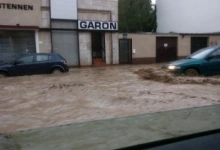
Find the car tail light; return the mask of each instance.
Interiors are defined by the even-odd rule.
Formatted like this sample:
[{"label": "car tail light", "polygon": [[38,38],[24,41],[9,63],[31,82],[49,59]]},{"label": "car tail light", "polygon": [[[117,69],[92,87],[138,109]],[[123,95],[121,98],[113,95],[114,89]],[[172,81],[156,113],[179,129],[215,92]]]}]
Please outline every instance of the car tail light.
[{"label": "car tail light", "polygon": [[67,61],[65,60],[61,60],[62,63],[66,65],[67,65]]}]

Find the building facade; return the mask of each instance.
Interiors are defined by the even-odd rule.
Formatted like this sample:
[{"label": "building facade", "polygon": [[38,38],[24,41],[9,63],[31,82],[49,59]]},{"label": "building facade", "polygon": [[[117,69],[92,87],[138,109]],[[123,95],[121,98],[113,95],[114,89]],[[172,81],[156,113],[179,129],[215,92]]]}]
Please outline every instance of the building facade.
[{"label": "building facade", "polygon": [[120,64],[126,63],[129,64],[140,64],[161,63],[171,61],[184,58],[201,48],[212,46],[220,46],[220,34],[177,34],[145,33],[130,33],[125,35],[123,34],[119,34],[119,60]]},{"label": "building facade", "polygon": [[217,18],[220,18],[220,13],[217,12],[220,8],[220,0],[214,0],[210,1],[208,0],[158,0],[156,4],[157,12],[157,25],[158,23],[157,33],[136,33],[138,34],[131,33],[123,34],[119,34],[119,63],[122,64],[124,63],[135,64],[162,63],[179,59],[183,58],[200,49],[210,46],[220,46],[220,20]]},{"label": "building facade", "polygon": [[0,0],[0,53],[2,56],[8,53],[14,53],[17,55],[22,55],[27,53],[56,52],[61,54],[65,58],[66,58],[70,66],[92,66],[98,61],[107,64],[119,64],[118,45],[118,36],[117,32],[118,28],[118,1],[116,0],[59,0],[36,0],[32,1],[28,0],[21,0],[17,1],[11,0]]}]

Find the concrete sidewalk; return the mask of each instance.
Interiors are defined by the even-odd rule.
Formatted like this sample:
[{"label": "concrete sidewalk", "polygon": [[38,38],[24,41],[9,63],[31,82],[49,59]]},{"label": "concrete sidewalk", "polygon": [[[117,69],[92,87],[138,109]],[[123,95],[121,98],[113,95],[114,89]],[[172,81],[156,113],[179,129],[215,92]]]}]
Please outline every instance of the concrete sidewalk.
[{"label": "concrete sidewalk", "polygon": [[81,123],[69,125],[46,128],[13,133],[0,137],[0,149],[7,150],[66,150],[108,150],[137,145],[140,144],[186,135],[220,128],[220,104],[215,106],[210,106],[206,107],[189,109],[172,111],[150,114],[105,120]]}]

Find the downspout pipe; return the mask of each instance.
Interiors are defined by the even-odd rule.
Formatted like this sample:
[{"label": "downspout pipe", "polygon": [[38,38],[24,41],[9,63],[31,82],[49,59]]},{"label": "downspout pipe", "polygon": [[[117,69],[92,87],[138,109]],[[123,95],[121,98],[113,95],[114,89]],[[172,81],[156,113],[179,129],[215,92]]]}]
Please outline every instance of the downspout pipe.
[{"label": "downspout pipe", "polygon": [[[113,35],[112,37],[113,32],[111,32],[110,36],[111,34],[111,49],[112,51],[111,56],[112,56],[111,60],[111,64],[114,65],[114,50],[113,39]],[[110,14],[110,21],[114,20],[112,18],[112,11]]]},{"label": "downspout pipe", "polygon": [[52,37],[53,39],[52,34],[52,14],[51,10],[52,12],[51,8],[52,10],[51,5],[51,1],[53,0],[49,0],[49,4],[50,18],[50,30],[51,44],[51,52],[54,53],[53,46],[53,40]]}]

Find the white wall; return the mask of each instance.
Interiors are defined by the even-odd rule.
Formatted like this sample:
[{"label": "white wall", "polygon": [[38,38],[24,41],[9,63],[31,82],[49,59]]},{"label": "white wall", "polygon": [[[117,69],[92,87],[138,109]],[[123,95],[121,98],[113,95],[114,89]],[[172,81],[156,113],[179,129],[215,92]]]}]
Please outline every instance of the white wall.
[{"label": "white wall", "polygon": [[171,32],[184,33],[205,33],[220,32],[220,0],[157,0],[157,21],[158,25],[157,32],[160,33],[167,33]]}]

